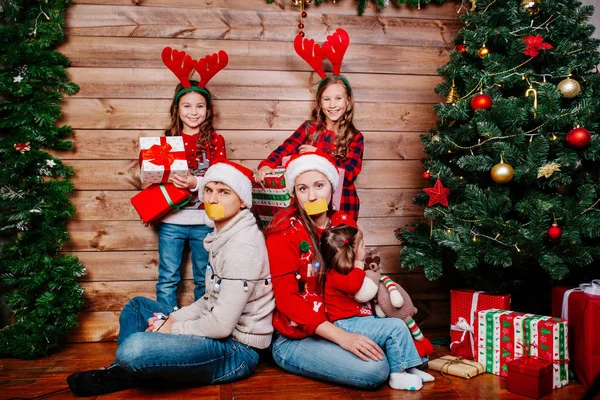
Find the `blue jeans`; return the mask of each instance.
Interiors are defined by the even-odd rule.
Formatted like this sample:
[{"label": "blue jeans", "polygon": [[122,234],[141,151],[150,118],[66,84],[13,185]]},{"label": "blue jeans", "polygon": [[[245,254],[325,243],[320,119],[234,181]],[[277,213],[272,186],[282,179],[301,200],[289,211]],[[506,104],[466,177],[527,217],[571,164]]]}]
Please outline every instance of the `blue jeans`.
[{"label": "blue jeans", "polygon": [[391,372],[399,372],[409,368],[421,365],[422,361],[414,344],[412,336],[405,322],[397,318],[376,318],[372,316],[366,317],[353,317],[336,321],[335,325],[346,331],[361,334],[368,337],[377,343],[384,350],[388,358],[389,366]]},{"label": "blue jeans", "polygon": [[277,365],[286,371],[294,374],[339,384],[348,385],[364,389],[370,389],[375,388],[386,381],[390,372],[389,365],[385,357],[383,361],[363,361],[353,354],[345,350],[335,343],[315,335],[307,338],[298,340],[287,338],[276,332],[272,346],[272,355]]},{"label": "blue jeans", "polygon": [[205,277],[208,260],[208,253],[204,247],[203,241],[206,236],[213,231],[213,228],[203,225],[180,225],[165,223],[161,223],[159,230],[158,241],[159,258],[158,281],[156,285],[157,301],[168,305],[172,308],[177,306],[176,290],[181,278],[180,269],[185,242],[188,241],[191,251],[194,285],[194,297],[196,301],[203,296],[205,291]]},{"label": "blue jeans", "polygon": [[156,312],[169,313],[173,307],[142,297],[135,297],[123,308],[120,318],[120,329],[116,359],[116,364],[128,370],[138,377],[144,379],[162,378],[174,381],[187,382],[201,385],[220,384],[246,379],[257,366],[260,357],[254,349],[231,338],[217,340],[201,336],[166,334],[158,332],[143,332],[148,325],[147,320]]}]

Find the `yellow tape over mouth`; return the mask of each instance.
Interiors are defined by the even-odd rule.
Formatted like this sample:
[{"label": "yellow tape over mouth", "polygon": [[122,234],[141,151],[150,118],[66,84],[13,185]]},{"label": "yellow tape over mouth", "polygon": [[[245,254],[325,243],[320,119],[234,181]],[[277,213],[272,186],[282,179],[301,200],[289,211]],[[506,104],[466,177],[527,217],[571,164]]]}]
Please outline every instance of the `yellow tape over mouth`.
[{"label": "yellow tape over mouth", "polygon": [[224,218],[224,206],[220,204],[211,204],[207,202],[204,203],[205,209],[205,210],[209,218],[213,220],[220,219]]},{"label": "yellow tape over mouth", "polygon": [[308,202],[304,203],[304,208],[308,215],[315,215],[323,213],[327,211],[328,209],[328,202],[324,199],[320,199],[313,202]]}]

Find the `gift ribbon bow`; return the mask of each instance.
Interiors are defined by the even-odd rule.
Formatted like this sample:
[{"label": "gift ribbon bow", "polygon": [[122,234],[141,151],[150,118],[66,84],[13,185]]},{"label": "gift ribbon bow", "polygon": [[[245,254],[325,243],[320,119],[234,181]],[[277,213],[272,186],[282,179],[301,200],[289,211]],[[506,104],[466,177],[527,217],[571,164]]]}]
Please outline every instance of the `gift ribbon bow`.
[{"label": "gift ribbon bow", "polygon": [[185,151],[172,151],[172,146],[165,140],[168,138],[164,137],[160,137],[160,145],[158,144],[153,145],[148,149],[142,149],[140,152],[139,161],[140,167],[144,161],[148,161],[153,164],[159,166],[164,166],[164,173],[161,182],[167,182],[171,170],[171,166],[175,160],[186,160]]},{"label": "gift ribbon bow", "polygon": [[460,340],[452,342],[450,345],[451,350],[453,345],[463,343],[466,337],[467,333],[469,334],[469,339],[472,352],[472,356],[475,354],[474,347],[474,327],[473,325],[475,312],[477,308],[479,294],[484,292],[482,291],[477,291],[473,293],[471,308],[470,313],[470,322],[467,322],[465,318],[459,317],[458,321],[455,324],[451,325],[451,330],[458,331],[462,331],[463,333]]},{"label": "gift ribbon bow", "polygon": [[593,295],[600,295],[600,279],[595,279],[588,283],[583,283],[579,285],[579,287],[571,289],[566,291],[563,296],[562,309],[561,317],[566,320],[568,320],[568,298],[571,293],[575,291],[582,291],[585,293]]},{"label": "gift ribbon bow", "polygon": [[533,347],[537,348],[537,346],[534,342],[527,344],[529,345],[524,345],[522,341],[518,339],[517,343],[521,346],[527,349],[523,356],[523,357],[527,357],[522,367],[526,366],[528,364],[533,361],[540,360],[548,361],[552,363],[553,364],[561,364],[565,363],[569,361],[569,359],[550,360],[542,359],[536,356],[533,356],[529,353],[531,353],[531,348]]},{"label": "gift ribbon bow", "polygon": [[178,211],[188,204],[191,200],[193,196],[193,195],[189,194],[191,195],[185,200],[179,204],[175,204],[170,197],[166,189],[163,184],[159,184],[159,186],[164,197],[171,208]]}]

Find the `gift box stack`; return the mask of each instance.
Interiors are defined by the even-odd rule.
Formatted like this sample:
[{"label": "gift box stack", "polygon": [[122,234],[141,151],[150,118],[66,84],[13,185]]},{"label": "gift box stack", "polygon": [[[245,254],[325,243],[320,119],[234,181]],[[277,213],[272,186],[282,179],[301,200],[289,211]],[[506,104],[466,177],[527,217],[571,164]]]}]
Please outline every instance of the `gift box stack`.
[{"label": "gift box stack", "polygon": [[506,377],[509,369],[508,365],[511,361],[522,358],[534,357],[552,362],[552,385],[554,389],[568,384],[568,369],[569,355],[567,343],[568,335],[566,320],[553,317],[519,313],[505,310],[491,309],[479,311],[475,319],[475,336],[477,361],[483,365],[487,372]]},{"label": "gift box stack", "polygon": [[270,222],[277,212],[284,208],[288,207],[291,203],[291,197],[286,189],[286,184],[284,176],[285,168],[276,168],[273,172],[265,176],[265,180],[264,189],[259,183],[254,183],[252,190],[253,205],[257,213],[262,224],[266,225]]},{"label": "gift box stack", "polygon": [[570,365],[577,381],[585,387],[589,388],[594,378],[600,374],[600,281],[596,280],[589,284],[583,284],[573,290],[568,287],[554,287],[552,291],[552,316],[561,317],[567,320],[569,335],[569,345]]},{"label": "gift box stack", "polygon": [[140,176],[142,183],[148,184],[157,183],[167,183],[169,179],[172,175],[178,175],[184,178],[188,175],[188,167],[183,140],[182,136],[174,136],[166,137],[140,137],[139,141],[140,145],[139,161],[140,167]]},{"label": "gift box stack", "polygon": [[466,359],[475,359],[474,349],[475,347],[474,334],[474,321],[476,313],[482,310],[494,308],[501,309],[510,309],[510,295],[494,295],[480,291],[466,290],[452,290],[450,295],[451,303],[451,354],[458,357],[462,357]]},{"label": "gift box stack", "polygon": [[170,137],[140,137],[140,151],[139,155],[140,173],[142,183],[151,185],[134,196],[130,201],[145,223],[155,223],[170,212],[185,205],[191,200],[192,196],[189,190],[176,188],[173,184],[167,183],[171,175],[188,176],[188,166],[185,154],[183,139],[180,135]]}]

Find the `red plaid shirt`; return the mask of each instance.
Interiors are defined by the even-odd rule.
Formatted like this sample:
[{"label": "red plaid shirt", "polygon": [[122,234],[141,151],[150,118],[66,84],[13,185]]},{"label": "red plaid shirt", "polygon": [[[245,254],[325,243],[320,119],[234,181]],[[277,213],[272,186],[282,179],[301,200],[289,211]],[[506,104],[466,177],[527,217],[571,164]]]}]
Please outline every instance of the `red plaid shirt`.
[{"label": "red plaid shirt", "polygon": [[341,200],[340,209],[350,215],[356,220],[358,219],[360,203],[354,183],[362,168],[362,160],[364,149],[364,139],[362,133],[356,132],[349,144],[348,151],[345,157],[335,156],[337,137],[335,131],[327,130],[323,123],[321,133],[317,139],[309,140],[309,135],[312,139],[317,131],[318,126],[316,122],[312,121],[305,121],[300,127],[264,160],[259,164],[259,168],[266,166],[273,168],[280,165],[283,157],[297,153],[299,147],[303,144],[308,144],[328,153],[334,158],[338,167],[345,169],[343,190]]}]

